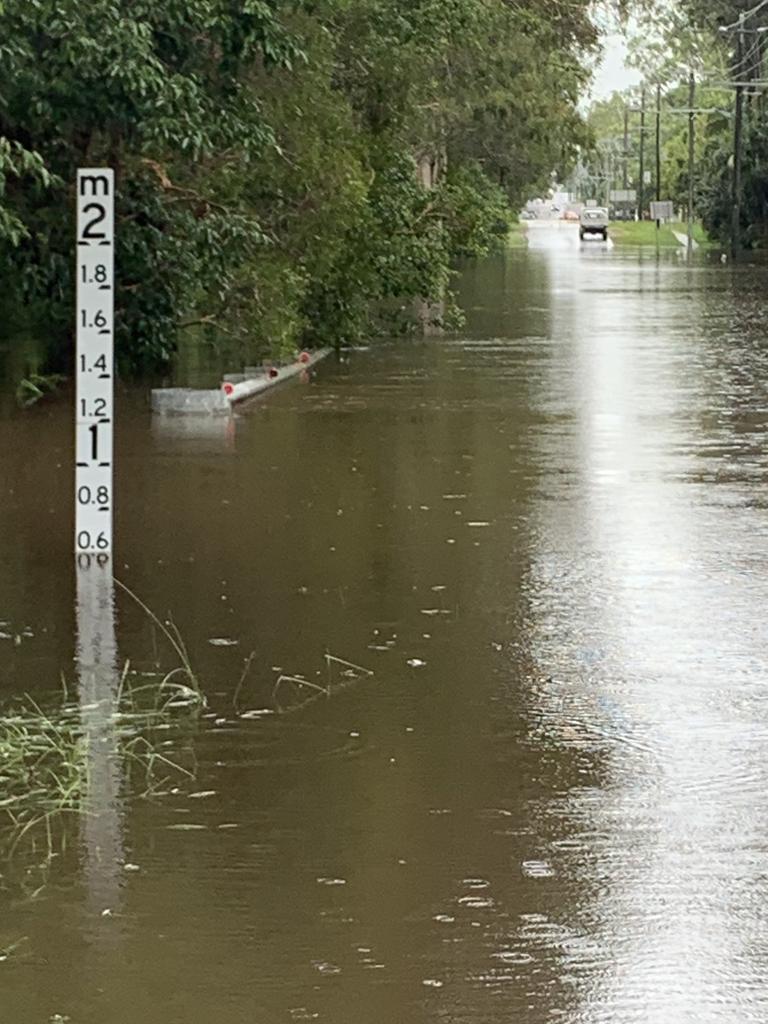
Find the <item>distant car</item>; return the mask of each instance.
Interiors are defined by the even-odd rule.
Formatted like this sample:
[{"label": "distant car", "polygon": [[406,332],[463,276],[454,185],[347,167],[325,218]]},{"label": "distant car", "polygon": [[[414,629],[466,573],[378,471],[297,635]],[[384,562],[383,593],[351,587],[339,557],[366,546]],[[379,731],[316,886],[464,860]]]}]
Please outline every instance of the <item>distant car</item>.
[{"label": "distant car", "polygon": [[579,215],[576,211],[572,210],[566,210],[563,215],[563,219],[567,221],[579,221]]},{"label": "distant car", "polygon": [[520,214],[520,220],[529,220],[536,219],[536,214],[530,210],[525,209]]},{"label": "distant car", "polygon": [[587,235],[600,235],[604,241],[608,239],[608,225],[609,221],[608,212],[605,208],[597,207],[588,207],[583,210],[580,217],[580,237],[583,241]]}]

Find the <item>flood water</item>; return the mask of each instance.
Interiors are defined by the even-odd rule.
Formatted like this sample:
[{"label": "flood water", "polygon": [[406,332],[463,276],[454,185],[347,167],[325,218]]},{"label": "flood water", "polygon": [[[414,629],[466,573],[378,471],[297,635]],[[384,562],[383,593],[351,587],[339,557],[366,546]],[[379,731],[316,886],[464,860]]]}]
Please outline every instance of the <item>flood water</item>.
[{"label": "flood water", "polygon": [[[768,1020],[768,720],[766,607],[768,603],[768,362],[763,269],[580,243],[571,232],[538,230],[527,249],[471,266],[461,280],[468,328],[458,337],[378,345],[323,366],[310,383],[286,385],[229,424],[153,422],[143,390],[119,392],[115,574],[160,615],[172,614],[208,695],[210,710],[180,741],[196,775],[149,799],[131,793],[112,754],[76,843],[52,862],[46,884],[31,899],[2,868],[0,948],[22,943],[0,963],[0,1024],[244,1024],[312,1020],[329,1024],[550,1024],[724,1024]],[[70,401],[65,397],[0,420],[0,696],[47,698],[63,675],[76,693],[76,578],[71,552],[73,455]],[[117,591],[116,630],[119,663],[173,669],[179,660],[134,602]],[[280,672],[326,684],[326,652],[374,672],[369,677],[332,663],[333,693],[290,713],[269,715],[291,690],[273,689]]]}]

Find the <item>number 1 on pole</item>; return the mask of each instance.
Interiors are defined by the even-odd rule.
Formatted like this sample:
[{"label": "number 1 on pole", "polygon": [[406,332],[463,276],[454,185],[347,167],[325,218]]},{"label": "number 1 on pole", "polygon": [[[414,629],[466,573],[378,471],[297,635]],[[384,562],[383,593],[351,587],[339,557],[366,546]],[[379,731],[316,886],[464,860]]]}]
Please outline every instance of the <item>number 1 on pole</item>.
[{"label": "number 1 on pole", "polygon": [[112,169],[79,169],[77,173],[76,302],[76,422],[75,552],[80,553],[107,554],[112,550],[113,512],[114,297],[114,174]]}]

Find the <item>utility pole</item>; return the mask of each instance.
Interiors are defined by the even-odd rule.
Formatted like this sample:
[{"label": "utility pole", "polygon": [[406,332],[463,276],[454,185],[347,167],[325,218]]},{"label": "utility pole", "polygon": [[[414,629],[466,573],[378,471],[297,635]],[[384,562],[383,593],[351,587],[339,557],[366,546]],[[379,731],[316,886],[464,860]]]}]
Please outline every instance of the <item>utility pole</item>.
[{"label": "utility pole", "polygon": [[646,91],[644,85],[641,92],[641,105],[639,161],[638,220],[642,221],[644,212],[644,179],[645,167],[644,163],[645,153],[645,125]]},{"label": "utility pole", "polygon": [[[656,89],[656,108],[655,131],[656,165],[656,198],[657,202],[661,202],[661,91],[661,85],[659,82]],[[657,229],[661,226],[657,219]]]},{"label": "utility pole", "polygon": [[740,249],[740,234],[742,179],[743,112],[744,90],[745,16],[742,12],[739,18],[739,24],[737,40],[737,80],[735,100],[733,175],[732,186],[732,215],[731,248],[733,257],[737,256]]},{"label": "utility pole", "polygon": [[695,190],[694,185],[695,139],[695,112],[696,82],[694,72],[691,70],[689,78],[689,114],[688,137],[688,212],[687,243],[688,255],[690,256],[693,250],[693,233],[694,199]]},{"label": "utility pole", "polygon": [[609,211],[609,217],[610,215],[610,196],[612,188],[613,170],[614,172],[613,161],[613,156],[611,151],[608,151],[607,155],[606,178],[606,210]]},{"label": "utility pole", "polygon": [[626,193],[628,189],[628,166],[629,144],[629,109],[625,104],[624,115],[623,159],[623,189]]}]

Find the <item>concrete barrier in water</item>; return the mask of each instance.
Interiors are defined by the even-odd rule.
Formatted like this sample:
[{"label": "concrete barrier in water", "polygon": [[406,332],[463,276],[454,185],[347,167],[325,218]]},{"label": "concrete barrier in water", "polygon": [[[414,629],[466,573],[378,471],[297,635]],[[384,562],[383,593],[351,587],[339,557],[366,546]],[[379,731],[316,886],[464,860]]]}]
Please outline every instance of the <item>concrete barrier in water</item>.
[{"label": "concrete barrier in water", "polygon": [[220,389],[167,388],[153,389],[151,395],[151,406],[154,414],[166,416],[212,416],[228,415],[234,407],[255,397],[283,382],[306,372],[330,353],[331,349],[322,349],[315,352],[304,352],[296,362],[283,366],[266,367],[260,370],[253,367],[246,368],[246,373],[225,375]]}]

